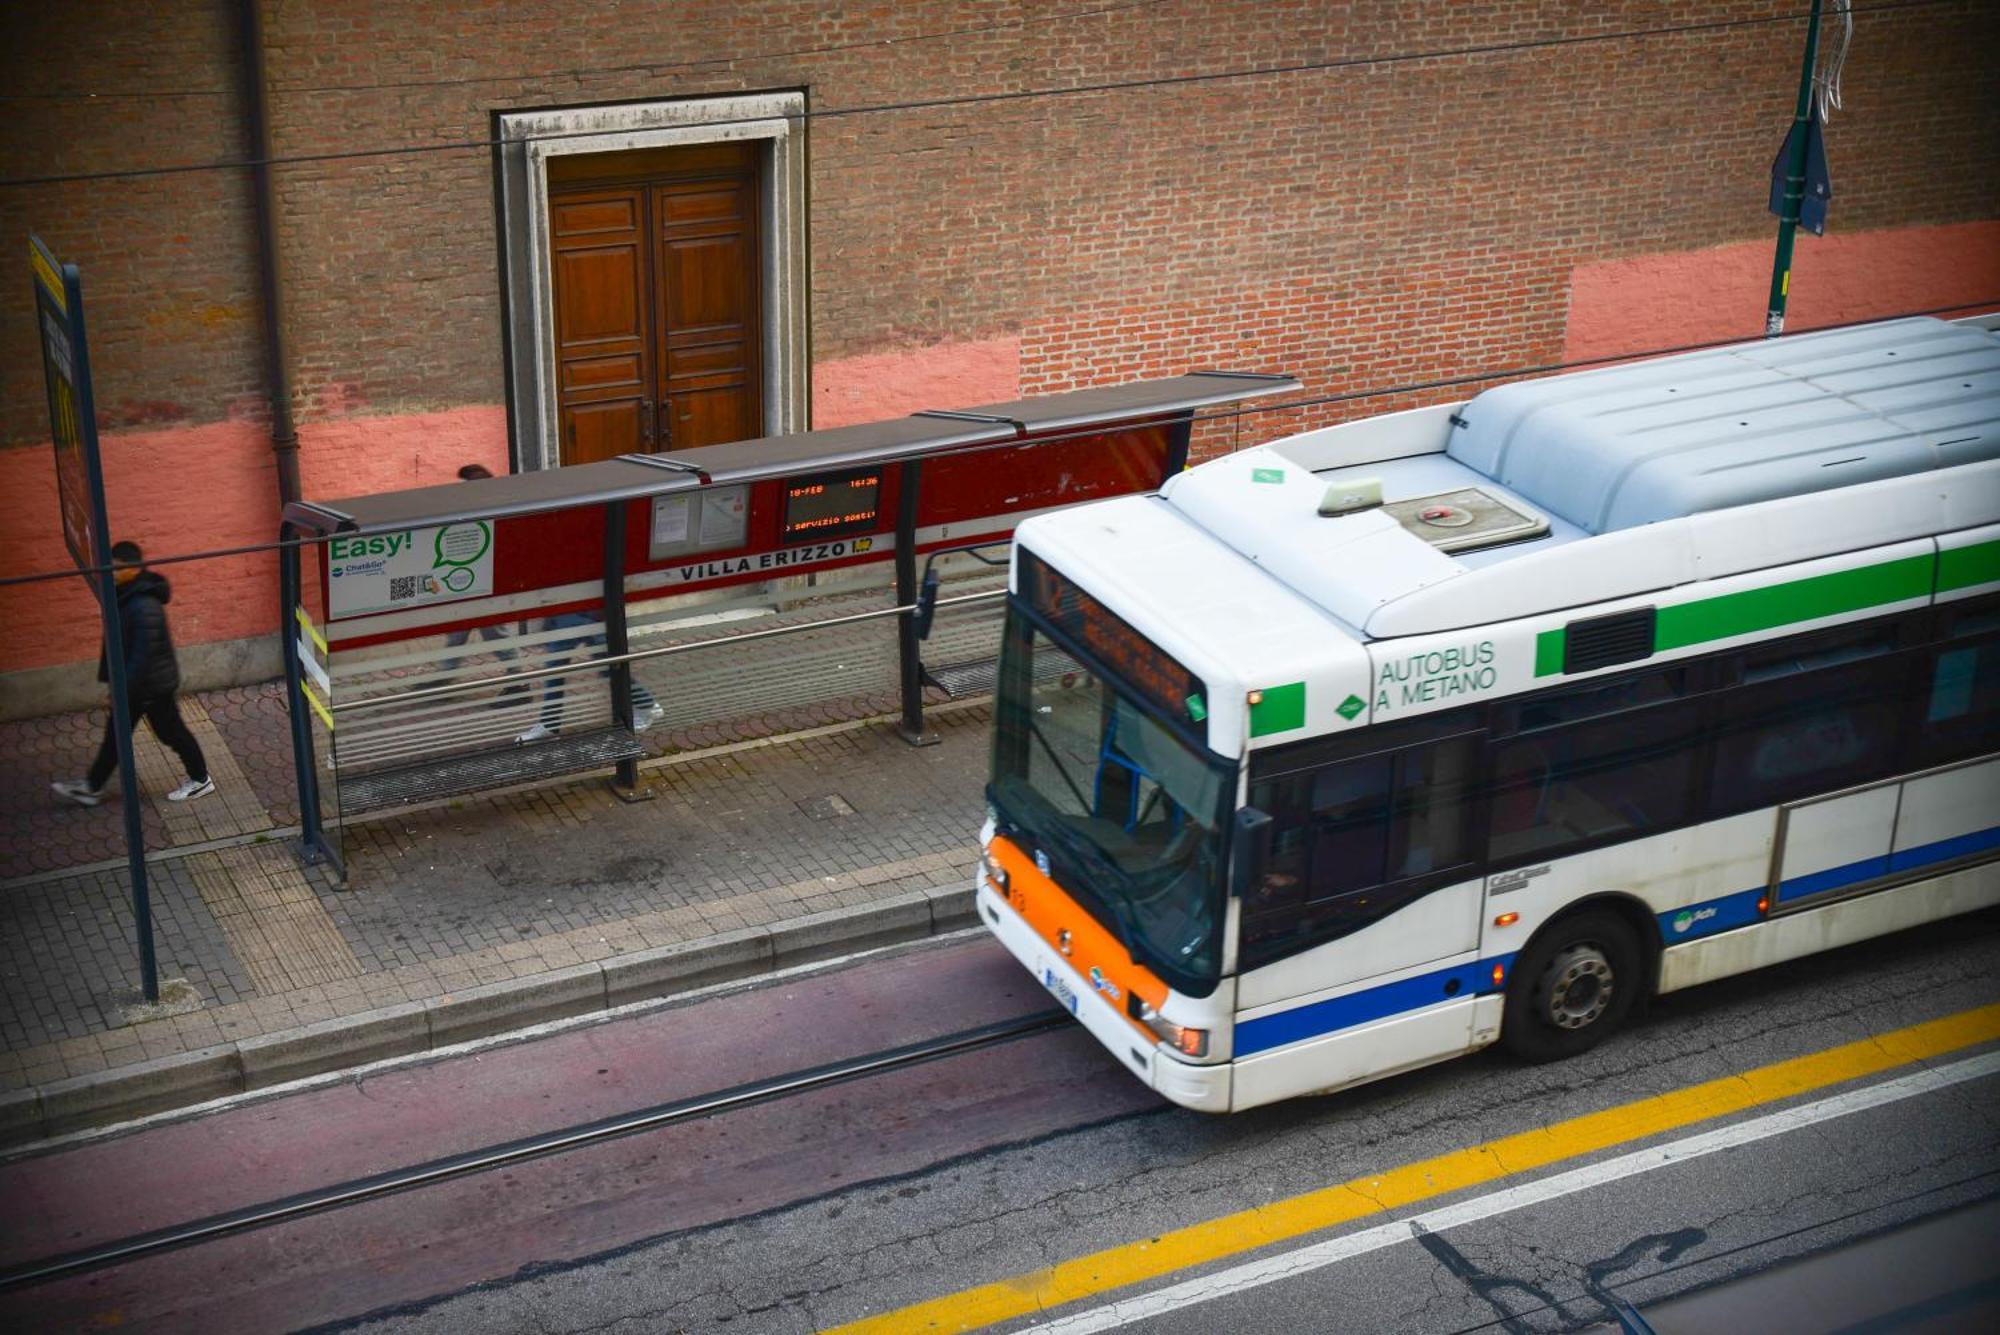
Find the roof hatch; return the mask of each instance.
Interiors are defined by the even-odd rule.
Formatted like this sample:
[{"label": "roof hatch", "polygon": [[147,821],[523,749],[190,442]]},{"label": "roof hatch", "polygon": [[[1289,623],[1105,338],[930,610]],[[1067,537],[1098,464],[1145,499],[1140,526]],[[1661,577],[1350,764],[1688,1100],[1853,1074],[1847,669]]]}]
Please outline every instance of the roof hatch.
[{"label": "roof hatch", "polygon": [[1410,532],[1444,553],[1477,550],[1540,537],[1550,530],[1549,520],[1506,503],[1481,487],[1471,487],[1388,503],[1381,508]]}]

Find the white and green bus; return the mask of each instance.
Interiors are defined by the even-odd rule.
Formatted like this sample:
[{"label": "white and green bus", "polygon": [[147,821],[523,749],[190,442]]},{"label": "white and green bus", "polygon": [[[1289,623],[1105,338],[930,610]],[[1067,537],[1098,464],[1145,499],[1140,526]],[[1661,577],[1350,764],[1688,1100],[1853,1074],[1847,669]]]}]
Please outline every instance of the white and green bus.
[{"label": "white and green bus", "polygon": [[1347,1086],[1499,1043],[1534,1061],[1580,1053],[1616,1027],[1637,1000],[2000,902],[2000,317],[1977,321],[1900,320],[1507,385],[1469,400],[1304,433],[1192,468],[1159,491],[1038,517],[1018,529],[1001,666],[978,909],[1000,941],[1135,1074],[1176,1103],[1219,1112]]}]

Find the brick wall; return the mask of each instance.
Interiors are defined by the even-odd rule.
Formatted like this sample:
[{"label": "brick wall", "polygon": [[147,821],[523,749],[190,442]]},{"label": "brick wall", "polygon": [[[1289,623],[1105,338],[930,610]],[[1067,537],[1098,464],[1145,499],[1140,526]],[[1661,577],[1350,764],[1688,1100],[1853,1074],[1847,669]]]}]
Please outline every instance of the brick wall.
[{"label": "brick wall", "polygon": [[[988,384],[1011,357],[1023,393],[1215,365],[1288,370],[1322,394],[1562,357],[1578,268],[1769,240],[1765,174],[1791,112],[1803,29],[1792,22],[1050,97],[869,113],[884,104],[1190,76],[1792,14],[1792,0],[1613,0],[1607,3],[1151,3],[1077,16],[1087,5],[913,1],[837,8],[791,0],[469,7],[440,0],[349,0],[337,5],[266,4],[273,130],[281,156],[484,140],[497,111],[797,87],[808,91],[810,325],[818,404],[856,421],[872,384],[892,414],[934,385]],[[480,409],[489,450],[504,386],[491,157],[479,148],[286,165],[276,175],[289,322],[308,477],[428,474],[448,460],[421,450],[433,414]],[[0,233],[14,255],[31,227],[84,269],[105,426],[137,430],[159,486],[176,486],[175,450],[214,450],[204,483],[270,497],[269,472],[223,433],[161,430],[255,419],[261,382],[247,177],[216,172],[0,190]],[[245,151],[232,5],[103,0],[89,7],[7,6],[0,32],[11,65],[0,177],[235,158]],[[1955,1],[1859,16],[1844,109],[1829,128],[1836,232],[1855,236],[2000,218],[2000,151],[1993,136],[2000,7]],[[0,448],[34,448],[45,430],[31,320],[0,319]],[[1875,309],[1895,309],[1900,295],[1885,272]],[[333,466],[382,453],[409,466]],[[1628,317],[1641,336],[1653,323],[1642,303]]]}]

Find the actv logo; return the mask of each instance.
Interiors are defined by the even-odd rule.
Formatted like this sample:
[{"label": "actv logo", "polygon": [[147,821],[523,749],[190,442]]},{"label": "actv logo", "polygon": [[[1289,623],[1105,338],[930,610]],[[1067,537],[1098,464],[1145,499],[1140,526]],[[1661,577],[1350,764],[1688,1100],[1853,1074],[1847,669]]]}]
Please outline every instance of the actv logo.
[{"label": "actv logo", "polygon": [[1677,934],[1683,934],[1696,924],[1716,917],[1719,910],[1711,906],[1695,910],[1684,910],[1675,916],[1672,923],[1673,929]]}]

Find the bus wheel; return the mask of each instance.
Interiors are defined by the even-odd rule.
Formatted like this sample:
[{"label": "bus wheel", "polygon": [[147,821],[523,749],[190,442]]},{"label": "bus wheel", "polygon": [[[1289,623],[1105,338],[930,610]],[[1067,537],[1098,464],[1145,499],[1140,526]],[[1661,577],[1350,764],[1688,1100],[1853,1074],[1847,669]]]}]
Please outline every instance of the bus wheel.
[{"label": "bus wheel", "polygon": [[1559,1060],[1586,1052],[1619,1026],[1637,999],[1642,983],[1642,952],[1632,929],[1611,912],[1586,912],[1555,924],[1525,952],[1517,963],[1506,994],[1501,1040],[1514,1055],[1536,1063]]}]

